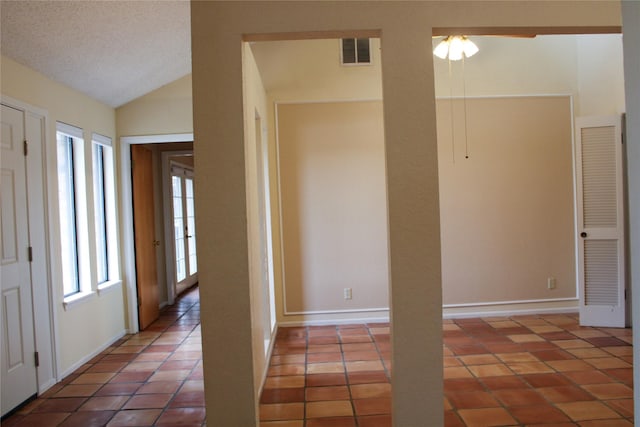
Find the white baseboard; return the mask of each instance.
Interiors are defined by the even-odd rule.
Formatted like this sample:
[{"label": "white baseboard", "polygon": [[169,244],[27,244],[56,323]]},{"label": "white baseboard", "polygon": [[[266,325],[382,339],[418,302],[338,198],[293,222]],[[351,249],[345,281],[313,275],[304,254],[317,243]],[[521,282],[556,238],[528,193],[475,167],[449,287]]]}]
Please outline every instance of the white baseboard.
[{"label": "white baseboard", "polygon": [[270,343],[269,347],[265,355],[265,363],[261,378],[260,385],[258,392],[258,396],[261,396],[262,394],[267,377],[271,359],[273,351],[275,344],[277,334],[279,327],[278,323],[276,323],[273,332],[271,336]]},{"label": "white baseboard", "polygon": [[378,323],[389,322],[389,316],[378,317],[356,318],[341,318],[313,320],[302,320],[294,321],[280,322],[279,325],[283,327],[310,326],[338,325],[351,324]]},{"label": "white baseboard", "polygon": [[[572,313],[579,312],[579,302],[577,298],[560,298],[556,299],[512,301],[462,304],[443,305],[443,319],[483,317],[505,317],[523,315]],[[280,327],[336,325],[356,323],[366,323],[389,322],[389,316],[379,316],[373,317],[362,317],[358,318],[346,317],[335,317],[320,319],[304,319],[279,322]]]},{"label": "white baseboard", "polygon": [[127,334],[127,330],[123,330],[119,332],[111,338],[107,340],[104,344],[97,349],[91,353],[82,358],[58,376],[57,382],[61,381],[80,367],[99,354],[110,346],[115,342]]},{"label": "white baseboard", "polygon": [[443,305],[443,319],[482,317],[505,317],[521,315],[553,314],[564,313],[574,313],[579,311],[579,302],[577,298],[559,298],[557,299],[530,300],[479,303]]},{"label": "white baseboard", "polygon": [[58,382],[57,381],[55,378],[51,378],[50,380],[44,383],[39,385],[38,390],[38,394],[40,395],[47,391],[49,389],[54,385]]}]

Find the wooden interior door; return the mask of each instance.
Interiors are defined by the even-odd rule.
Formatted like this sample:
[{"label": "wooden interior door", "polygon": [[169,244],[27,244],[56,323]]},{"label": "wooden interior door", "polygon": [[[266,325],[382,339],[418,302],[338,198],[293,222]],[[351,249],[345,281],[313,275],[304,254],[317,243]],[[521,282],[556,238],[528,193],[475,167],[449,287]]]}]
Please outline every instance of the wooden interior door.
[{"label": "wooden interior door", "polygon": [[156,254],[156,248],[159,243],[155,238],[154,203],[153,190],[152,151],[142,145],[131,145],[133,196],[135,244],[139,326],[142,331],[159,317],[159,305]]}]

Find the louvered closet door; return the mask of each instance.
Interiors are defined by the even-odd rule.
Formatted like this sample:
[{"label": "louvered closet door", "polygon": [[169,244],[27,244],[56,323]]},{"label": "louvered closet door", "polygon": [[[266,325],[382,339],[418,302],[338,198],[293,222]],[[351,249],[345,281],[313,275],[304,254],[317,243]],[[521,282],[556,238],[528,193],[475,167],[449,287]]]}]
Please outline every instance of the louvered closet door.
[{"label": "louvered closet door", "polygon": [[586,117],[576,119],[576,155],[578,230],[578,264],[580,308],[580,324],[587,326],[602,326],[625,327],[624,223],[623,208],[622,133],[620,116],[610,117]]}]

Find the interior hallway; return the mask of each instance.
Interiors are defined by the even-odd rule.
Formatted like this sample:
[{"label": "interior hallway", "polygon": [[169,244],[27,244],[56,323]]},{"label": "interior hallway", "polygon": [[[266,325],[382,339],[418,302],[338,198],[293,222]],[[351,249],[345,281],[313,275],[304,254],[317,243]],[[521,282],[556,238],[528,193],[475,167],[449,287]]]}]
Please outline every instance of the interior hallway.
[{"label": "interior hallway", "polygon": [[[633,422],[631,329],[580,328],[575,314],[446,320],[444,326],[445,425],[449,427],[466,426],[516,426],[533,425],[563,427],[632,426]],[[84,365],[73,374],[3,422],[5,427],[24,426],[205,426],[205,420],[198,288],[193,288],[162,312],[160,318],[140,334],[126,336]],[[279,330],[260,406],[261,427],[390,427],[390,340],[388,324],[356,324],[352,325],[285,328]]]}]

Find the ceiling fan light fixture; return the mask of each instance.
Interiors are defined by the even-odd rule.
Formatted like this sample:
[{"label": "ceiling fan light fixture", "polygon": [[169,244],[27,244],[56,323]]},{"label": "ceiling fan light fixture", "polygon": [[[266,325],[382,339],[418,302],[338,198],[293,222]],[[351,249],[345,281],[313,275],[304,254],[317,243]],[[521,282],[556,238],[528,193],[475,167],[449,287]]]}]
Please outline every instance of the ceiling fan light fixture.
[{"label": "ceiling fan light fixture", "polygon": [[441,41],[433,51],[434,55],[442,59],[446,59],[449,49],[448,38],[446,38]]},{"label": "ceiling fan light fixture", "polygon": [[434,55],[442,59],[448,58],[454,61],[461,60],[463,56],[467,58],[472,56],[479,51],[478,47],[470,40],[465,36],[455,35],[457,36],[449,36],[442,40],[433,51]]},{"label": "ceiling fan light fixture", "polygon": [[449,46],[449,59],[454,61],[461,60],[463,55],[464,49],[464,44],[462,38],[458,36],[454,36],[450,41]]},{"label": "ceiling fan light fixture", "polygon": [[464,53],[467,58],[471,57],[479,51],[479,49],[476,44],[472,42],[472,41],[465,37],[463,40],[463,49]]}]

